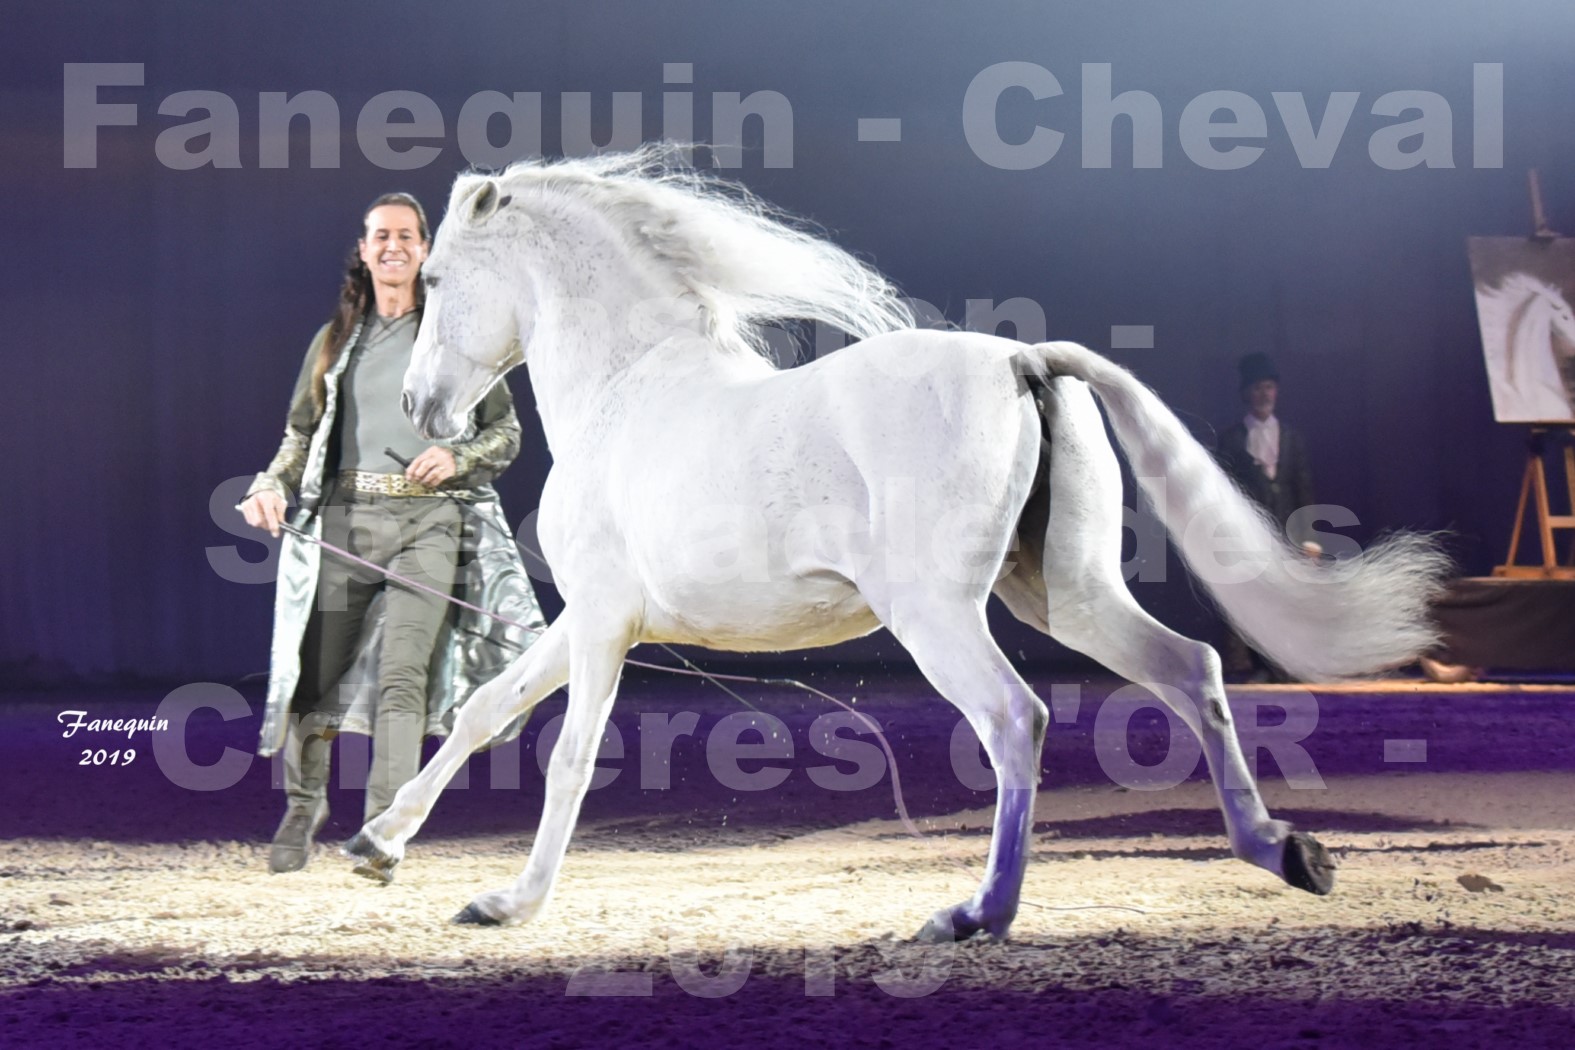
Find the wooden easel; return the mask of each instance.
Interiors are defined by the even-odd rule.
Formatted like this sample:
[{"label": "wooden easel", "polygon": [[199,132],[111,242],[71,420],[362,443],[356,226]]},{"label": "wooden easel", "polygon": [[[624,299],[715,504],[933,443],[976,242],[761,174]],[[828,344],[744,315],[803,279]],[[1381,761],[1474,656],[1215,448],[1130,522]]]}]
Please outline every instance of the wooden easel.
[{"label": "wooden easel", "polygon": [[[1493,569],[1493,576],[1515,578],[1575,579],[1575,538],[1571,543],[1569,563],[1561,565],[1556,557],[1554,536],[1555,529],[1575,531],[1575,446],[1567,445],[1562,450],[1566,493],[1571,513],[1559,515],[1551,514],[1544,454],[1546,436],[1551,428],[1533,427],[1529,436],[1529,449],[1506,562]],[[1542,553],[1542,564],[1518,565],[1517,558],[1528,505],[1534,498],[1537,527]],[[1575,437],[1575,428],[1562,428],[1571,431]]]}]

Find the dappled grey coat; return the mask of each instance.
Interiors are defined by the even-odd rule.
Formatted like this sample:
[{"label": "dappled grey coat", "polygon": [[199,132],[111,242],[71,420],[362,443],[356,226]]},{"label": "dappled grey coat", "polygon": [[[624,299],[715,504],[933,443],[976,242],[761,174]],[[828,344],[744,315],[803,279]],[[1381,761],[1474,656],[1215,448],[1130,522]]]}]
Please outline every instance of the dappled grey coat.
[{"label": "dappled grey coat", "polygon": [[[428,735],[447,735],[457,708],[478,686],[493,677],[532,642],[545,623],[491,482],[515,458],[521,441],[518,420],[506,385],[499,381],[472,412],[468,428],[451,445],[457,474],[441,487],[469,505],[463,512],[467,548],[475,546],[456,583],[455,596],[529,628],[513,627],[464,608],[455,607],[437,638],[428,688]],[[327,466],[336,434],[339,381],[353,354],[344,351],[325,376],[324,408],[319,416],[311,391],[311,373],[328,331],[325,325],[311,343],[294,391],[283,442],[269,467],[255,478],[246,495],[266,488],[297,500],[291,523],[311,535],[321,537],[320,509],[332,495],[334,476]],[[286,533],[283,537],[276,588],[269,686],[257,753],[270,756],[283,745],[301,669],[300,647],[316,592],[322,548]],[[375,721],[377,662],[384,619],[381,595],[370,608],[354,662],[341,683],[354,691],[338,728],[368,734]],[[359,327],[344,345],[356,346]],[[518,724],[498,739],[508,739],[518,732]]]}]

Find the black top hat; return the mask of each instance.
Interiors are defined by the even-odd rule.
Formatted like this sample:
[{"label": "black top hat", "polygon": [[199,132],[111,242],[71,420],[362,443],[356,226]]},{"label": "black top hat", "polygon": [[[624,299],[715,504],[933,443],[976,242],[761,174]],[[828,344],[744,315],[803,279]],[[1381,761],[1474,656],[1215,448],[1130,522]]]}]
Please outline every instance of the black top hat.
[{"label": "black top hat", "polygon": [[1243,390],[1263,380],[1272,380],[1278,382],[1280,378],[1279,371],[1270,357],[1263,352],[1255,352],[1246,355],[1240,359],[1238,366],[1240,377],[1239,389]]}]

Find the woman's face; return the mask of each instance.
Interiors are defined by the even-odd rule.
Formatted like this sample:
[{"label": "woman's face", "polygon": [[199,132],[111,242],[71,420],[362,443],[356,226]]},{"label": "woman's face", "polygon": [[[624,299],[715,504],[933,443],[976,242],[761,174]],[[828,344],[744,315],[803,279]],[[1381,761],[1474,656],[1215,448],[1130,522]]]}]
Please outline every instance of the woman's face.
[{"label": "woman's face", "polygon": [[372,209],[367,215],[364,237],[358,242],[361,261],[366,265],[375,283],[399,287],[413,285],[427,256],[427,246],[421,237],[419,218],[414,209],[402,204],[386,204]]}]

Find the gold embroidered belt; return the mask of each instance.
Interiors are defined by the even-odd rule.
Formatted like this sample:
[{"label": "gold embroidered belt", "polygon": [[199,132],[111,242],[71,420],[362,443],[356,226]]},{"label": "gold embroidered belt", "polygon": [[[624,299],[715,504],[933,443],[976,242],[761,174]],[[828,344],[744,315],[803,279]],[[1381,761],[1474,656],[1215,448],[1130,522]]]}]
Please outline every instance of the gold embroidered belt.
[{"label": "gold embroidered belt", "polygon": [[352,470],[341,470],[337,476],[338,484],[342,489],[359,493],[374,494],[395,497],[430,497],[444,495],[441,491],[410,480],[402,474],[391,474]]}]

